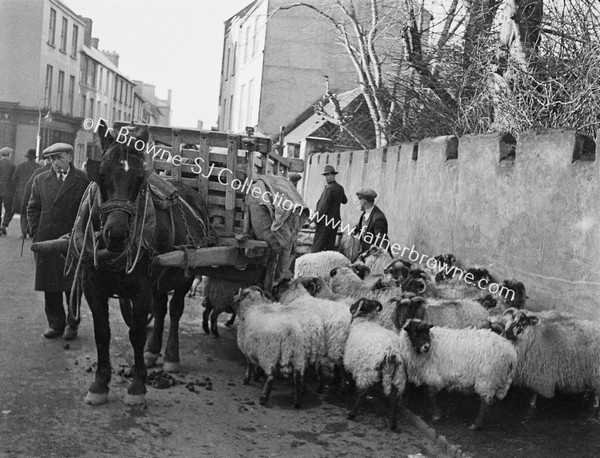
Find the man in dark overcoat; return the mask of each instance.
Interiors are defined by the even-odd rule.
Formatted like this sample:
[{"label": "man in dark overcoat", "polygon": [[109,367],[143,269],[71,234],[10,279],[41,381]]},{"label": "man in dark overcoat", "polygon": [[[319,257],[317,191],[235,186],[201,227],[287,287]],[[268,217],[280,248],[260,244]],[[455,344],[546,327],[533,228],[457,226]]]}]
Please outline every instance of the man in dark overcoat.
[{"label": "man in dark overcoat", "polygon": [[[20,220],[21,232],[25,236],[27,229],[27,214],[22,212],[26,186],[34,171],[41,166],[36,161],[36,149],[29,149],[25,155],[26,160],[16,166],[12,176],[12,183],[14,191],[13,208],[14,213],[21,213],[21,216]],[[25,204],[25,212],[29,196],[29,192]]]},{"label": "man in dark overcoat", "polygon": [[[42,157],[51,159],[51,169],[34,176],[31,194],[27,209],[27,216],[34,242],[56,239],[71,232],[78,210],[80,202],[89,182],[85,173],[75,168],[72,162],[73,158],[73,147],[65,143],[55,143],[44,150]],[[45,301],[45,311],[49,327],[43,334],[45,338],[55,338],[62,335],[65,340],[71,340],[77,337],[78,322],[67,322],[63,299],[64,294],[68,306],[71,287],[73,280],[73,272],[70,276],[64,277],[65,260],[61,254],[51,253],[36,253],[35,291],[44,291]]]},{"label": "man in dark overcoat", "polygon": [[326,165],[322,174],[326,180],[326,186],[317,203],[316,209],[316,213],[312,220],[316,224],[316,228],[311,251],[313,253],[322,251],[335,250],[335,245],[337,233],[341,222],[340,210],[341,204],[346,204],[348,201],[343,187],[334,179],[338,172],[330,165]]},{"label": "man in dark overcoat", "polygon": [[4,207],[4,214],[1,219],[0,231],[0,235],[7,235],[7,228],[13,216],[13,189],[11,179],[15,169],[15,166],[11,159],[13,153],[13,149],[9,147],[4,147],[0,149],[0,216],[2,213],[2,207]]},{"label": "man in dark overcoat", "polygon": [[379,246],[387,250],[389,249],[389,241],[382,244],[382,240],[387,240],[388,228],[388,223],[386,217],[379,207],[374,204],[377,194],[374,190],[367,188],[363,188],[356,193],[360,204],[360,208],[362,212],[358,223],[354,230],[354,234],[360,238],[360,255],[374,245]]}]

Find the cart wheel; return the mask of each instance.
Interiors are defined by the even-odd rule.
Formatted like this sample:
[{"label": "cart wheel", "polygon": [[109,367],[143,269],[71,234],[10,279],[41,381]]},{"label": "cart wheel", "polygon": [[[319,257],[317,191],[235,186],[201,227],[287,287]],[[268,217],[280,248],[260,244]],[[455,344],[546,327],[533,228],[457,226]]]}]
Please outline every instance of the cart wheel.
[{"label": "cart wheel", "polygon": [[[127,298],[119,298],[119,303],[121,312],[124,320],[128,327],[131,327],[132,315],[132,307],[131,300]],[[149,325],[153,318],[153,314],[151,310],[148,313],[147,321],[146,325]]]}]

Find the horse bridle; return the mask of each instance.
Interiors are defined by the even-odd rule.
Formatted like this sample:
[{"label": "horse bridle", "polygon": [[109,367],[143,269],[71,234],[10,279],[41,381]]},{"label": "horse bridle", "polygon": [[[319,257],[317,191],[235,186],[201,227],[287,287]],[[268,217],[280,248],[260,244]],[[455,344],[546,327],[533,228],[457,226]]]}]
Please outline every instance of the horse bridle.
[{"label": "horse bridle", "polygon": [[110,213],[117,210],[122,211],[128,214],[130,218],[134,218],[137,212],[136,205],[129,200],[125,199],[111,199],[99,205],[99,210],[102,223],[103,225],[107,218]]}]

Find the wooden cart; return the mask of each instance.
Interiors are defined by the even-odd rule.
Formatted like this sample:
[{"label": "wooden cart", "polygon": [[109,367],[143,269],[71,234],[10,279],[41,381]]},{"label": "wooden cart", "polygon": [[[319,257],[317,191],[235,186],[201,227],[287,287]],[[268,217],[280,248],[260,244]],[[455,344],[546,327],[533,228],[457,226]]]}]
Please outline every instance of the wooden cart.
[{"label": "wooden cart", "polygon": [[[272,174],[285,176],[289,173],[303,171],[303,160],[282,157],[282,134],[275,148],[270,137],[255,135],[249,128],[246,135],[237,135],[214,131],[183,129],[149,125],[149,139],[146,148],[148,169],[153,170],[167,180],[179,180],[196,190],[200,199],[206,208],[208,220],[220,240],[217,246],[184,251],[180,250],[156,256],[155,261],[160,266],[180,266],[187,265],[198,269],[200,274],[220,278],[233,278],[261,285],[266,289],[270,289],[276,273],[277,258],[272,254],[267,242],[253,239],[245,191],[239,185],[250,182],[259,174]],[[132,124],[115,123],[115,136],[121,127]],[[240,182],[231,183],[234,178]]]}]

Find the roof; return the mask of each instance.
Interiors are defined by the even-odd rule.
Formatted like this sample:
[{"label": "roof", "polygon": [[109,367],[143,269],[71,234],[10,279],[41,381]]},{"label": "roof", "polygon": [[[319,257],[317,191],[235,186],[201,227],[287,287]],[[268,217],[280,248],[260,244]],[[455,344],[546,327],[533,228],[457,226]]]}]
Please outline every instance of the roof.
[{"label": "roof", "polygon": [[[306,111],[301,114],[291,125],[291,130],[285,136],[285,143],[300,143],[300,141],[310,136],[329,120],[314,112],[313,107],[309,107]],[[356,88],[336,95],[342,111],[358,97],[363,95],[359,86]],[[334,110],[331,103],[327,102],[323,107],[325,112],[332,117],[334,117]]]},{"label": "roof", "polygon": [[107,57],[100,51],[95,48],[83,45],[81,49],[82,52],[92,59],[98,62],[103,66],[116,73],[121,77],[131,83],[135,85],[136,83],[127,76]]}]

